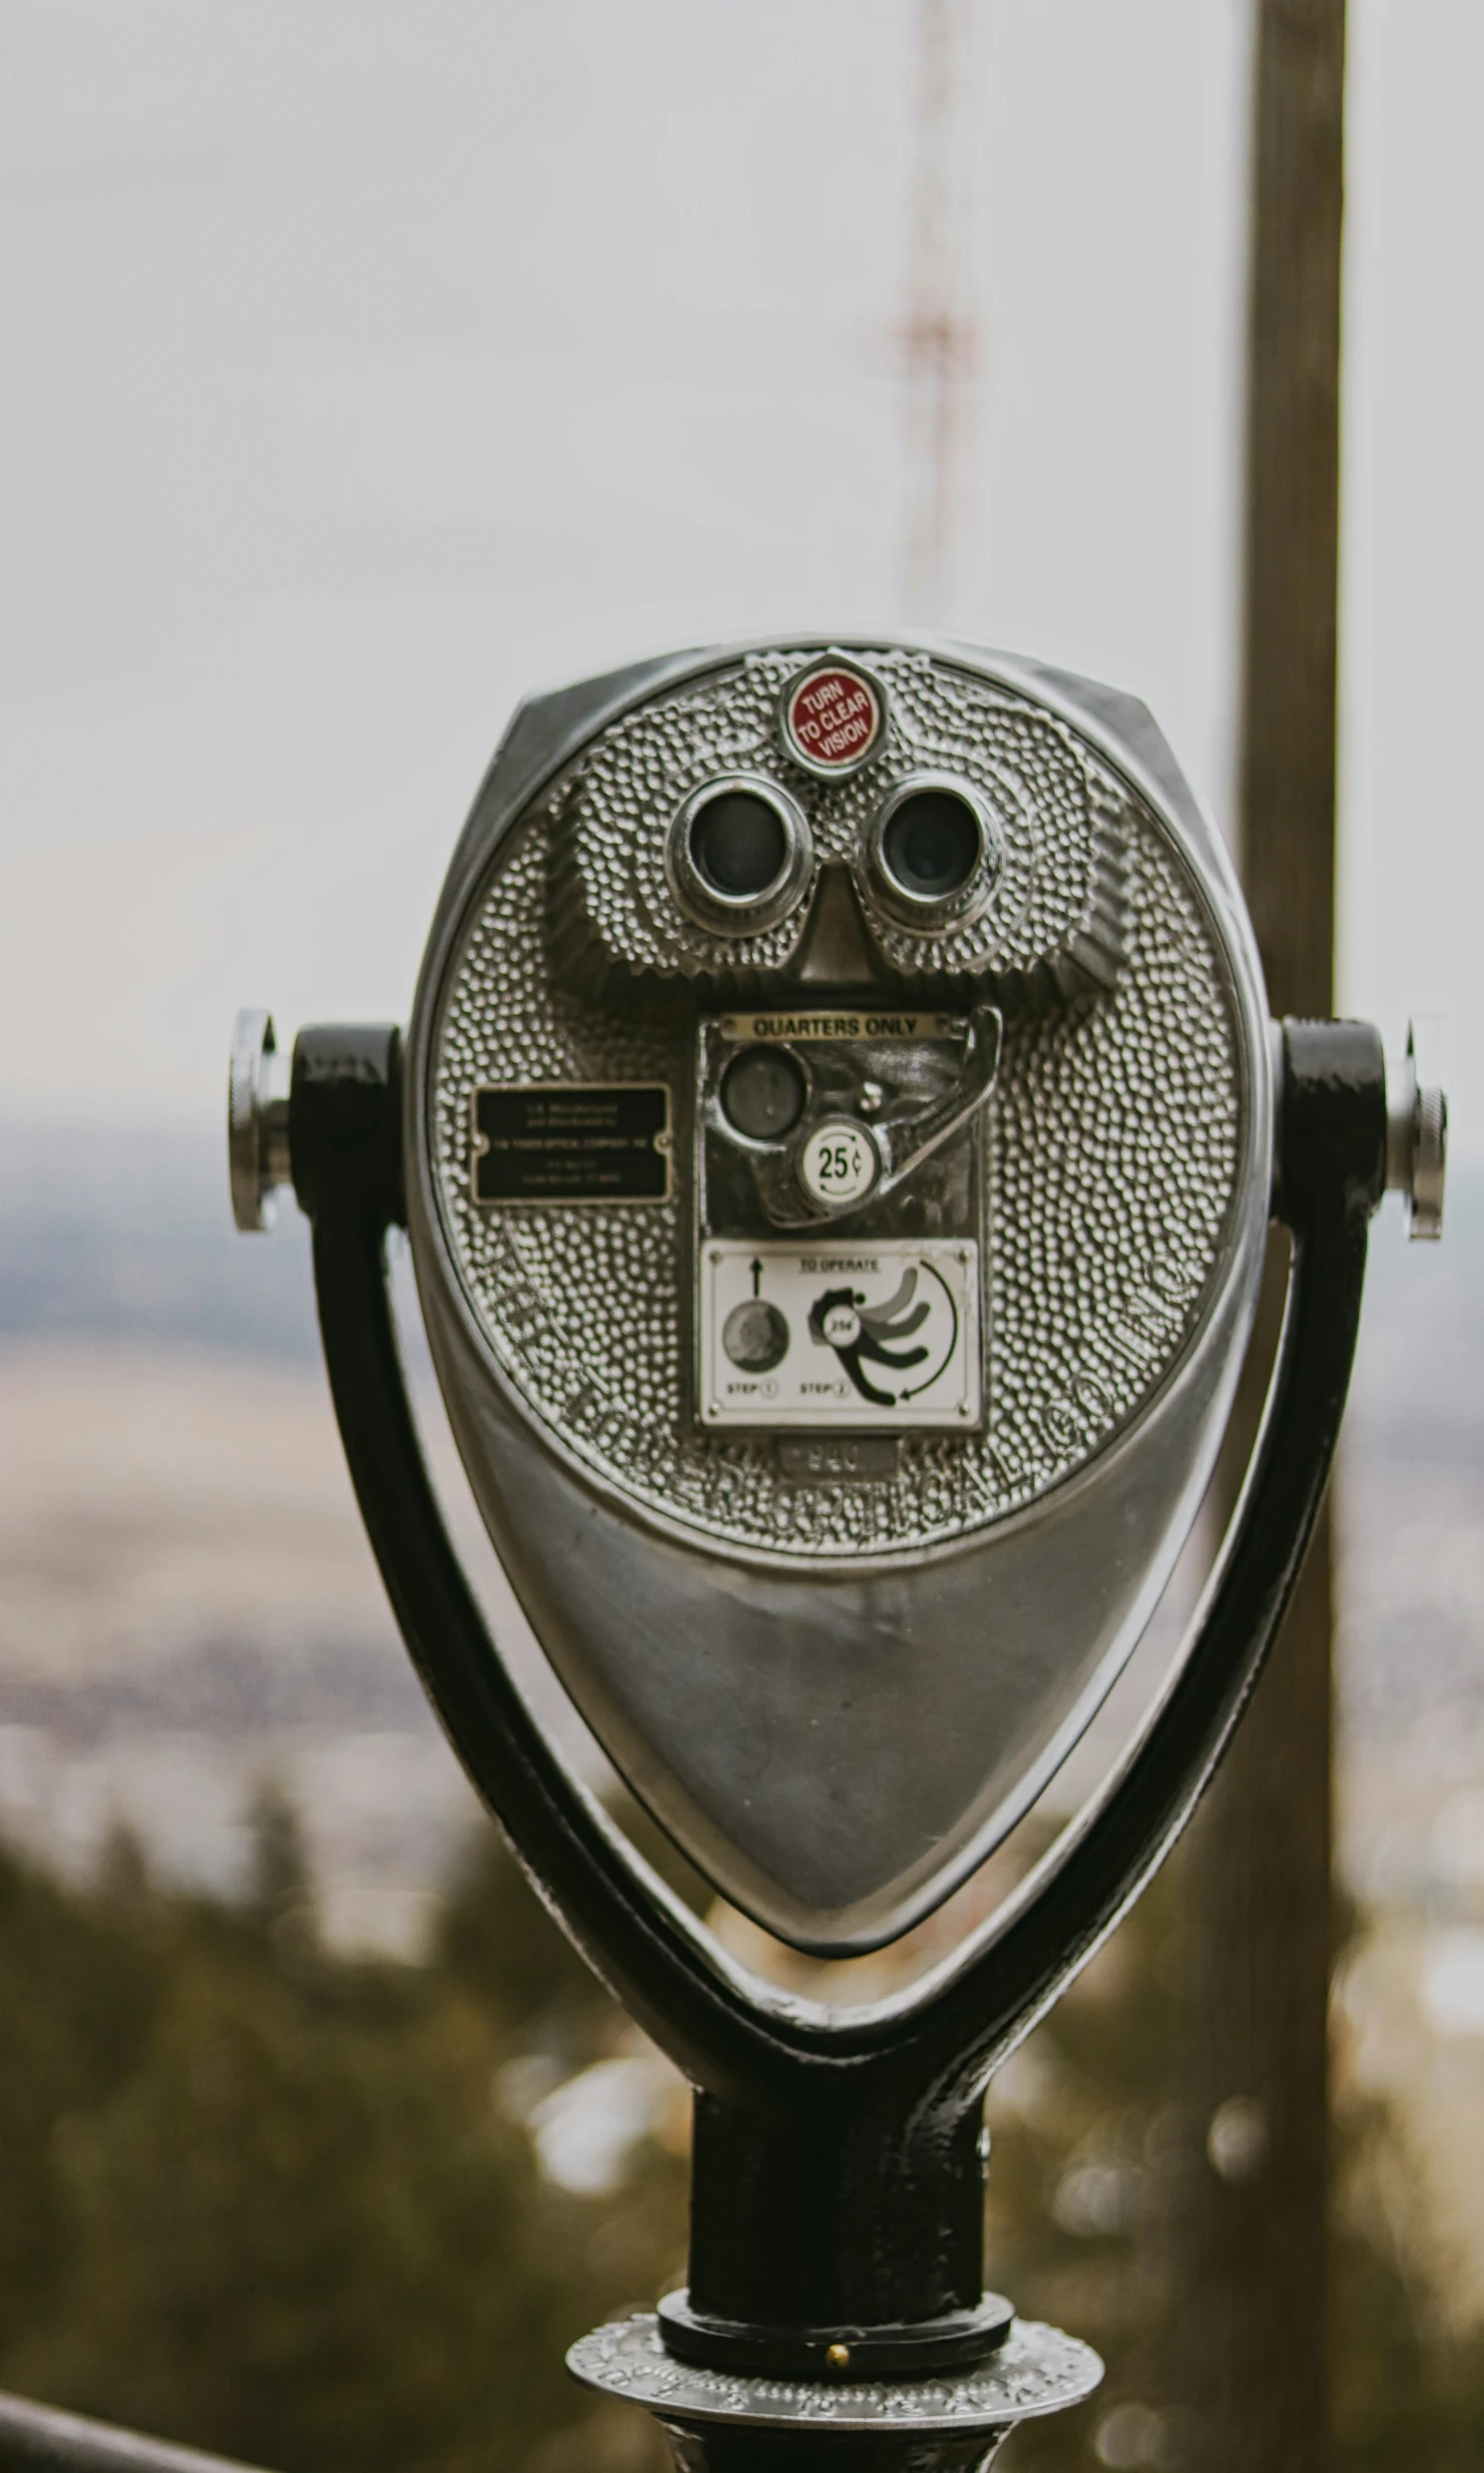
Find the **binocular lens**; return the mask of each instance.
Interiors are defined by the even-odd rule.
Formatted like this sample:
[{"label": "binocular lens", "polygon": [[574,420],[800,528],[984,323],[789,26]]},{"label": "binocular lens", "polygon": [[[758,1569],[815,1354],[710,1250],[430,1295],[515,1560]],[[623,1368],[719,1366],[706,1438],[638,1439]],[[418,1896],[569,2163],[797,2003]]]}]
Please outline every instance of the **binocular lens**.
[{"label": "binocular lens", "polygon": [[732,1126],[745,1137],[759,1142],[779,1139],[791,1130],[802,1110],[806,1093],[802,1073],[792,1058],[780,1049],[758,1045],[743,1052],[732,1061],[724,1077],[721,1092],[723,1110]]},{"label": "binocular lens", "polygon": [[788,841],[782,817],[765,799],[744,790],[727,790],[708,800],[695,814],[690,829],[690,853],[699,876],[715,892],[731,900],[752,899],[766,892],[782,873],[788,858]]},{"label": "binocular lens", "polygon": [[899,891],[918,901],[940,901],[962,890],[974,874],[982,853],[982,837],[978,817],[966,800],[943,788],[922,789],[901,800],[888,820],[881,844],[881,860]]}]

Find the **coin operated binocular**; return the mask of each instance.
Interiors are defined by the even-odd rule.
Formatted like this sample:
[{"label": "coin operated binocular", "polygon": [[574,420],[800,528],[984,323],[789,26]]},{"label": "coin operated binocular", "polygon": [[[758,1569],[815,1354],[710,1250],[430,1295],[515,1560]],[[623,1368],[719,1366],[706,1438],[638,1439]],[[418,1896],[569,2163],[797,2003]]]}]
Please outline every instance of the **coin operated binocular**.
[{"label": "coin operated binocular", "polygon": [[[240,1016],[231,1072],[231,1170],[238,1225],[260,1229],[288,1183],[309,1218],[327,1371],[361,1510],[410,1652],[466,1769],[579,1947],[696,2088],[689,2285],[573,2348],[578,2376],[651,2406],[686,2466],[860,2458],[915,2467],[983,2463],[1014,2423],[1087,2394],[1101,2366],[1074,2338],[1023,2323],[984,2283],[982,2104],[987,2079],[1118,1920],[1185,1823],[1250,1692],[1292,1586],[1326,1480],[1355,1342],[1369,1218],[1391,1185],[1423,1236],[1440,1231],[1445,1112],[1420,1044],[1388,1080],[1377,1034],[1359,1023],[1269,1023],[1253,939],[1228,858],[1144,707],[1079,679],[962,647],[872,642],[688,652],[534,701],[519,710],[478,795],[438,903],[409,1027],[310,1027],[281,1059],[266,1014]],[[1292,1235],[1287,1310],[1251,1468],[1193,1626],[1106,1779],[1011,1895],[917,1981],[866,2007],[786,1995],[738,1963],[642,1859],[535,1722],[450,1546],[416,1443],[387,1303],[385,1236],[405,1225],[429,1345],[471,1489],[545,1657],[618,1772],[717,1893],[781,1941],[830,1961],[892,1944],[976,1871],[1036,1805],[1127,1666],[1189,1536],[1228,1423],[1274,1215]]]}]

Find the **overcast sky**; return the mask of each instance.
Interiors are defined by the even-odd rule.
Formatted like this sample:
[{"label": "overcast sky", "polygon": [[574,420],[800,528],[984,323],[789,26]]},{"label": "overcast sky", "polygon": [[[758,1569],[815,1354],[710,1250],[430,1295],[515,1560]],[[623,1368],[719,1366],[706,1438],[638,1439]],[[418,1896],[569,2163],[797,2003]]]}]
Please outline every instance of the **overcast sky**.
[{"label": "overcast sky", "polygon": [[[896,329],[903,312],[913,117],[914,0],[0,0],[0,1113],[79,1118],[217,1118],[234,1008],[267,1002],[284,1030],[311,1016],[404,1015],[439,877],[488,753],[520,694],[668,645],[812,625],[851,631],[902,623],[907,463]],[[1220,816],[1229,811],[1247,9],[1240,0],[981,0],[965,114],[969,290],[981,345],[960,545],[944,625],[1137,688]],[[1484,1161],[1484,997],[1474,921],[1484,896],[1476,725],[1484,503],[1479,446],[1484,12],[1475,0],[1352,0],[1344,668],[1343,998],[1398,1039],[1410,1007],[1447,1012],[1458,1147]]]}]

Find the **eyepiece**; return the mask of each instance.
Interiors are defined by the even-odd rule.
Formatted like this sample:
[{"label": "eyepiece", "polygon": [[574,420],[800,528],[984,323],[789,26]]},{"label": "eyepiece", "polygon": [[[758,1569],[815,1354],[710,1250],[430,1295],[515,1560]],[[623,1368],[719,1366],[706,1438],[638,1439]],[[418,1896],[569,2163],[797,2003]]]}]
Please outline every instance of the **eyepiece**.
[{"label": "eyepiece", "polygon": [[710,888],[726,900],[757,899],[771,888],[785,869],[789,847],[783,822],[774,805],[753,792],[736,789],[716,793],[697,810],[690,827],[690,854],[698,872]]},{"label": "eyepiece", "polygon": [[981,837],[976,814],[961,797],[945,790],[923,790],[910,795],[892,814],[883,837],[883,862],[894,883],[911,898],[936,901],[960,891],[973,873],[981,855]]},{"label": "eyepiece", "polygon": [[873,892],[896,923],[928,933],[971,917],[983,906],[999,868],[999,845],[982,804],[965,783],[920,775],[899,785],[879,810],[869,833],[867,853]]},{"label": "eyepiece", "polygon": [[678,900],[696,922],[717,933],[741,935],[756,933],[786,918],[807,885],[812,866],[812,844],[804,813],[781,787],[762,776],[737,774],[707,782],[690,795],[674,821],[667,850],[668,873]]}]

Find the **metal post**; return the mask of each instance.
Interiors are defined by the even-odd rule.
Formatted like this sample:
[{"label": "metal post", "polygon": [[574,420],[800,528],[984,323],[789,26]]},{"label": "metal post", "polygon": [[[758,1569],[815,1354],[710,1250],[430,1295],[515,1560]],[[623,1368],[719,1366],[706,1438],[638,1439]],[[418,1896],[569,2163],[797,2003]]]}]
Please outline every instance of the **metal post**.
[{"label": "metal post", "polygon": [[0,2473],[254,2473],[254,2469],[211,2453],[177,2445],[104,2422],[9,2395],[0,2395]]},{"label": "metal post", "polygon": [[[1182,2342],[1172,2379],[1189,2390],[1204,2467],[1315,2473],[1327,2457],[1326,2265],[1327,1999],[1331,1954],[1331,1543],[1326,1513],[1249,1719],[1193,1836],[1187,1879],[1193,1978],[1186,2090],[1197,2130],[1176,2235]],[[1274,1010],[1327,1014],[1333,999],[1340,333],[1345,0],[1260,0],[1257,16],[1247,399],[1239,820],[1241,873]],[[1281,1296],[1271,1281],[1257,1344],[1272,1347]]]}]

